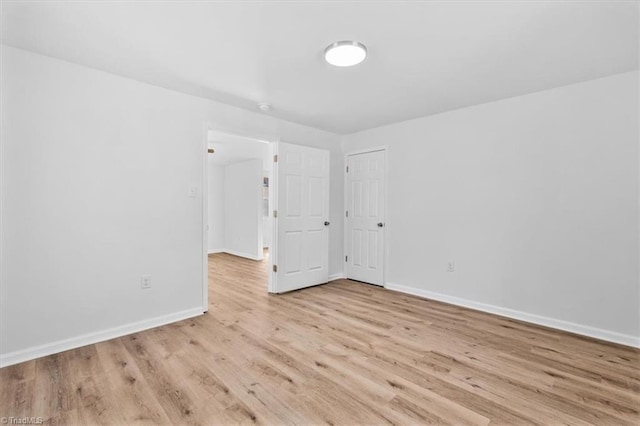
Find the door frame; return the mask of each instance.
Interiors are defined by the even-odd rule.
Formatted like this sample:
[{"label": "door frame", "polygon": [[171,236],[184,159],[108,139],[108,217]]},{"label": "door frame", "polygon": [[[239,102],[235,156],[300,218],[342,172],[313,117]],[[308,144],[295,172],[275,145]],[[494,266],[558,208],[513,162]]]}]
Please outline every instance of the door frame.
[{"label": "door frame", "polygon": [[212,123],[207,122],[203,122],[203,144],[202,151],[204,154],[202,157],[202,179],[201,186],[202,190],[201,195],[202,221],[202,305],[203,313],[208,312],[208,230],[208,154],[208,131],[213,129]]},{"label": "door frame", "polygon": [[[347,221],[346,212],[348,207],[347,168],[349,157],[356,155],[382,151],[384,152],[384,164],[383,184],[384,188],[383,193],[385,198],[383,203],[385,211],[383,235],[384,239],[383,256],[383,274],[382,287],[386,289],[387,285],[388,253],[389,222],[388,197],[388,145],[382,145],[369,148],[348,151],[344,153],[343,174],[344,178],[343,191],[343,199],[345,215],[343,218],[343,253],[347,257],[347,240],[348,236],[347,229]],[[347,271],[347,265],[345,260],[343,271],[343,275],[345,279],[349,279]]]},{"label": "door frame", "polygon": [[276,217],[274,217],[274,211],[277,210],[278,202],[278,193],[277,189],[278,181],[278,161],[274,161],[278,157],[280,139],[276,139],[271,144],[271,153],[273,162],[271,176],[269,183],[269,215],[272,221],[271,232],[272,232],[269,250],[268,273],[268,287],[267,289],[269,294],[277,294],[277,273],[275,273],[273,267],[275,259],[277,259],[278,247],[278,221]]}]

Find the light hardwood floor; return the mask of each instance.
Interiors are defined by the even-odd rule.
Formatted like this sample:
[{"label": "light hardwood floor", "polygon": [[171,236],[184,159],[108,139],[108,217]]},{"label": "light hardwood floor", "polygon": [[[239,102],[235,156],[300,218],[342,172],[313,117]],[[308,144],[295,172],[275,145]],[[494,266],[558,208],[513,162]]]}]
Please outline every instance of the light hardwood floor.
[{"label": "light hardwood floor", "polygon": [[640,423],[640,351],[623,347],[344,280],[284,295],[269,296],[266,291],[266,264],[219,253],[210,257],[210,312],[204,316],[1,369],[0,417],[43,416],[49,424],[128,424],[139,423],[208,424],[428,424],[538,424],[615,425]]}]

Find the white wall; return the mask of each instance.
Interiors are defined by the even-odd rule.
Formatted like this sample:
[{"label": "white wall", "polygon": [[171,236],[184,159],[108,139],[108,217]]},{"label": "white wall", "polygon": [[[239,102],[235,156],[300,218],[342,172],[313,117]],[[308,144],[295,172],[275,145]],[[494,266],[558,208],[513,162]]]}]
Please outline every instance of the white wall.
[{"label": "white wall", "polygon": [[[378,128],[343,137],[345,151],[387,144],[389,165],[388,264],[386,279],[390,287],[516,316],[637,346],[640,337],[638,262],[638,72],[632,72]],[[455,273],[446,273],[449,260],[455,261]]]},{"label": "white wall", "polygon": [[[201,186],[203,122],[208,116],[207,102],[202,100],[9,48],[3,47],[2,104],[2,234],[2,286],[0,340],[3,354],[181,312],[192,315],[203,310],[201,275],[202,197],[188,198],[188,186]],[[152,289],[140,290],[140,278],[144,274],[151,275]]]},{"label": "white wall", "polygon": [[224,251],[225,243],[225,205],[224,201],[225,197],[224,193],[225,181],[225,167],[214,165],[209,159],[208,170],[208,223],[209,227],[208,232],[208,253],[215,253]]},{"label": "white wall", "polygon": [[[330,149],[340,162],[340,139],[336,135],[157,87],[2,45],[2,240],[0,298],[0,363],[11,363],[122,334],[202,312],[202,243],[203,229],[201,192],[194,199],[187,196],[188,186],[201,186],[203,179],[204,121],[224,130]],[[332,253],[334,270],[341,270],[341,234],[332,234],[332,243],[340,249]],[[341,193],[334,193],[333,220],[337,222],[342,210]],[[152,289],[140,290],[140,275],[151,274]]]},{"label": "white wall", "polygon": [[263,164],[262,159],[255,159],[227,165],[225,169],[224,203],[225,213],[225,251],[232,254],[257,260],[261,260],[263,256],[263,228],[262,205],[262,186]]}]

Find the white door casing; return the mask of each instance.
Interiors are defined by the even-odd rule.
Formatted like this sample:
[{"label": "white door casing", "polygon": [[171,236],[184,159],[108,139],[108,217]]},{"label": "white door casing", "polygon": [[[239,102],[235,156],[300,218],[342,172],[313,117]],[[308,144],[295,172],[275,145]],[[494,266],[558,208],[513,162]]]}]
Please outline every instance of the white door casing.
[{"label": "white door casing", "polygon": [[384,265],[385,209],[386,205],[385,198],[386,150],[376,150],[376,151],[347,155],[346,160],[345,196],[346,204],[345,232],[346,276],[351,279],[377,285],[384,285]]},{"label": "white door casing", "polygon": [[279,142],[277,146],[277,161],[274,165],[275,189],[274,205],[277,215],[274,222],[275,248],[272,252],[273,260],[271,292],[281,293],[328,282],[329,233],[329,151],[308,147]]}]

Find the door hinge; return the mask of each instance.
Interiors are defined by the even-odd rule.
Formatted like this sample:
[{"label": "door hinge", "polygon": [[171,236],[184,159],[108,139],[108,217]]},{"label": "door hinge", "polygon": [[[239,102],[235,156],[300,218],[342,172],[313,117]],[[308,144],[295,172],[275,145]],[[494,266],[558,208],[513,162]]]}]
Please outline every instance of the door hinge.
[{"label": "door hinge", "polygon": [[348,256],[345,256],[345,262],[349,261],[348,260]]},{"label": "door hinge", "polygon": [[273,162],[276,163],[278,162],[278,156],[277,154],[273,156]]},{"label": "door hinge", "polygon": [[273,212],[273,217],[276,218],[278,217],[278,212],[279,211],[275,210]]},{"label": "door hinge", "polygon": [[273,272],[277,272],[278,270],[278,269],[277,265],[273,265]]},{"label": "door hinge", "polygon": [[345,217],[349,218],[347,217],[349,217],[348,209],[345,213]]},{"label": "door hinge", "polygon": [[349,171],[349,166],[346,166],[346,173],[350,172]]}]

